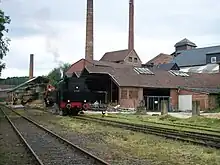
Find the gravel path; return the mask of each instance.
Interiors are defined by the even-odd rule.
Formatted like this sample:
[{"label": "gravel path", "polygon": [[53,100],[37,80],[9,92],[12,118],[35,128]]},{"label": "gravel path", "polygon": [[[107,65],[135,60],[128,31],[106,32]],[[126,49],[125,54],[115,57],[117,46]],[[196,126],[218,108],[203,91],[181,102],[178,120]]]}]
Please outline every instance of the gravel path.
[{"label": "gravel path", "polygon": [[68,147],[64,144],[63,144],[57,139],[53,137],[33,124],[28,122],[22,118],[18,117],[20,118],[15,118],[11,119],[21,133],[30,145],[35,152],[39,157],[45,165],[72,165],[70,164],[79,165],[90,165],[94,164],[91,159],[90,159],[86,156],[85,155],[78,152],[78,150]]},{"label": "gravel path", "polygon": [[31,154],[27,151],[25,147],[11,126],[8,122],[4,117],[1,111],[0,112],[0,165],[35,165],[36,163]]},{"label": "gravel path", "polygon": [[[32,118],[36,121],[47,127],[49,129],[53,131],[67,139],[73,143],[89,151],[93,154],[99,157],[113,165],[137,165],[150,164],[150,161],[149,161],[145,159],[139,159],[139,158],[132,155],[123,155],[120,153],[120,149],[115,145],[111,145],[105,141],[105,137],[108,133],[107,132],[85,133],[84,134],[62,126],[58,124],[50,123],[51,120],[56,120],[56,116],[53,115],[48,113],[41,114],[38,112],[32,110],[28,110],[25,114],[22,115],[26,115]],[[82,121],[79,121],[79,125],[83,126],[88,122],[84,120],[82,125]]]}]

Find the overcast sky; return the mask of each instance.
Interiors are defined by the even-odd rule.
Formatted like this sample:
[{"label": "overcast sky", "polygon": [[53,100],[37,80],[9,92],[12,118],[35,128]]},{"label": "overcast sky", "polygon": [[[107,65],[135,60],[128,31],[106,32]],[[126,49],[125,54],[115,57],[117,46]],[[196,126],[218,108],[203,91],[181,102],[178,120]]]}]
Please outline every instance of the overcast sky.
[{"label": "overcast sky", "polygon": [[[35,54],[34,58],[34,76],[42,75],[46,75],[50,70],[59,65],[59,61],[73,63],[84,57],[85,37],[85,22],[86,0],[1,0],[1,8],[11,17],[12,21],[9,27],[9,36],[11,40],[10,51],[5,59],[8,68],[2,72],[2,77],[21,76],[28,75],[29,59],[29,53]],[[160,53],[164,53],[171,54],[174,50],[174,44],[183,38],[187,38],[196,43],[198,47],[220,45],[220,0],[186,0],[182,1],[178,0],[135,0],[135,48],[142,61],[146,62]],[[106,51],[118,50],[127,48],[128,32],[128,0],[94,0],[94,19],[95,23],[94,28],[94,58],[98,61]]]}]

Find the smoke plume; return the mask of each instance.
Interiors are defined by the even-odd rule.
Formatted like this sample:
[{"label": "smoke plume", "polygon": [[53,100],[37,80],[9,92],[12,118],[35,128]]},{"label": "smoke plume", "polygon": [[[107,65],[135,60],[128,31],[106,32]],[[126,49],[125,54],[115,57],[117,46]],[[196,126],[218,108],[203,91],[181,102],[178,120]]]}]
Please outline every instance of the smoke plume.
[{"label": "smoke plume", "polygon": [[59,38],[59,34],[58,34],[56,29],[55,29],[50,25],[51,21],[50,16],[50,10],[47,8],[43,8],[39,10],[35,13],[35,18],[37,25],[43,32],[45,36],[45,40],[46,44],[45,44],[47,52],[52,54],[53,56],[53,62],[57,64],[59,69],[60,69],[61,78],[63,77],[63,73],[62,66],[64,64],[60,59],[59,61],[60,55],[58,45]]}]

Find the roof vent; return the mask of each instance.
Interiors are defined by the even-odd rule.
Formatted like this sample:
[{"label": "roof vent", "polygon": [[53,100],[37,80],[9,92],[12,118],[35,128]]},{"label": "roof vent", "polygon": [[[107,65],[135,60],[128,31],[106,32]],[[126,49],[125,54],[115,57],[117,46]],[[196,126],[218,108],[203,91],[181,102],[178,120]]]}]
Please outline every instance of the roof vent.
[{"label": "roof vent", "polygon": [[174,45],[176,49],[176,52],[179,51],[193,49],[197,47],[196,44],[185,38],[184,39],[180,41]]}]

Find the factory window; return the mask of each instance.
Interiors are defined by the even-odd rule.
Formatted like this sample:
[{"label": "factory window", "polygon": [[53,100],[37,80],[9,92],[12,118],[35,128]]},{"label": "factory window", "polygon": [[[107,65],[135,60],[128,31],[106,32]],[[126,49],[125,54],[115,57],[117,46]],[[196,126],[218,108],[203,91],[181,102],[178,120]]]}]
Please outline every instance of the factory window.
[{"label": "factory window", "polygon": [[138,61],[138,60],[135,56],[134,61],[136,64]]},{"label": "factory window", "polygon": [[125,89],[121,90],[121,99],[127,99],[127,91],[128,90]]},{"label": "factory window", "polygon": [[132,62],[132,57],[129,57],[128,61],[131,62]]},{"label": "factory window", "polygon": [[129,99],[137,99],[138,97],[138,91],[136,90],[129,90]]}]

